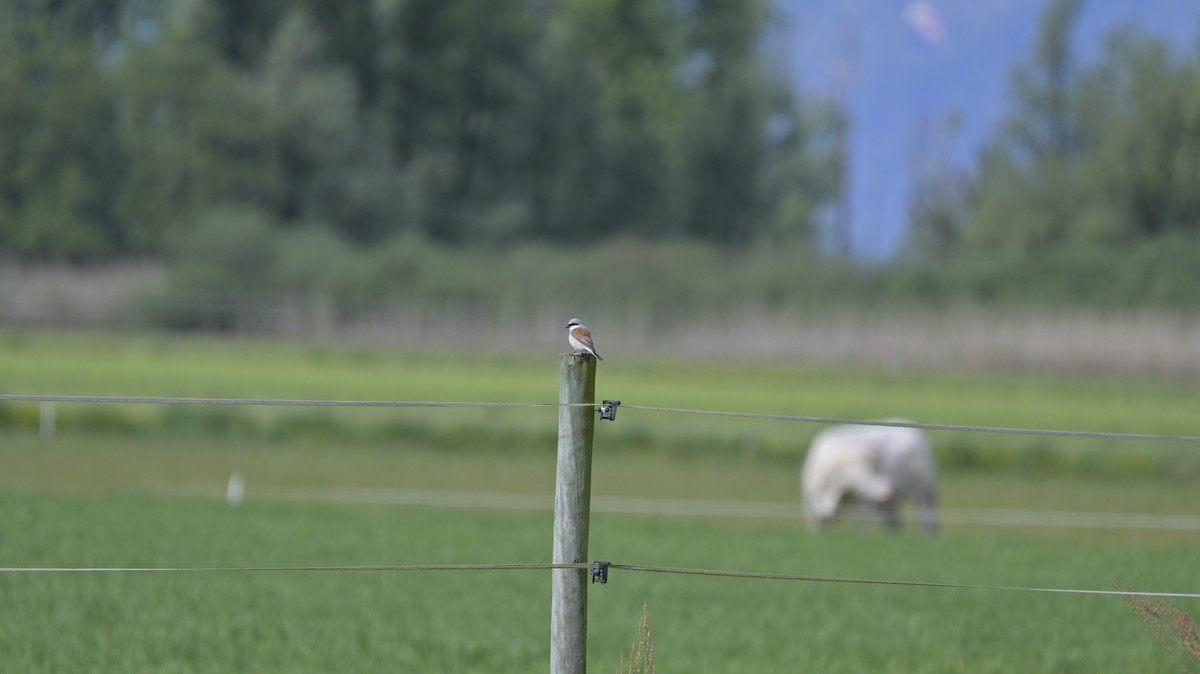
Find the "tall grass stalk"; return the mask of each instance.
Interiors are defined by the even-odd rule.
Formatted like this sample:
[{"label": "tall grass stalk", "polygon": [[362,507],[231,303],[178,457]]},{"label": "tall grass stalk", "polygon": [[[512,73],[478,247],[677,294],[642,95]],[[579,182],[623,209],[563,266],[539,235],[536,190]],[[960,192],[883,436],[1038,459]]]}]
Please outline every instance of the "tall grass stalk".
[{"label": "tall grass stalk", "polygon": [[[1200,672],[1200,626],[1187,614],[1167,600],[1135,595],[1125,595],[1124,599],[1134,614],[1138,616],[1157,636],[1162,644],[1174,657],[1182,673]],[[1118,589],[1125,589],[1118,585]]]},{"label": "tall grass stalk", "polygon": [[627,668],[624,661],[624,653],[621,654],[617,674],[654,674],[655,670],[654,648],[649,624],[648,607],[644,602],[642,616],[639,624],[638,637],[637,641],[631,645],[630,658]]}]

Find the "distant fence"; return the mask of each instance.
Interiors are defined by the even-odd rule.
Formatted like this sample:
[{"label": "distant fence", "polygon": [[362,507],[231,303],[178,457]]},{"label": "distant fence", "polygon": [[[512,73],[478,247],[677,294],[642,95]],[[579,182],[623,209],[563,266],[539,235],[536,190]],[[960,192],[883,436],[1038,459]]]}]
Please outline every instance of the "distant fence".
[{"label": "distant fence", "polygon": [[[1189,381],[1200,375],[1200,315],[1165,311],[1117,312],[1056,310],[1020,311],[969,308],[941,309],[885,305],[866,307],[751,306],[715,311],[703,308],[665,310],[623,305],[594,307],[591,322],[606,325],[606,344],[619,344],[626,354],[671,354],[697,358],[726,357],[818,363],[847,363],[893,367],[972,368],[1023,368],[1041,371],[1151,375]],[[207,296],[166,300],[151,292],[165,284],[165,270],[150,265],[103,271],[53,267],[0,271],[0,324],[9,327],[95,329],[166,329],[267,335],[385,345],[430,345],[517,352],[557,345],[560,317],[573,313],[568,301],[542,301],[506,306],[436,298],[341,298],[336,302],[322,295],[239,292],[236,298]],[[485,341],[469,327],[483,320],[490,326]]]}]

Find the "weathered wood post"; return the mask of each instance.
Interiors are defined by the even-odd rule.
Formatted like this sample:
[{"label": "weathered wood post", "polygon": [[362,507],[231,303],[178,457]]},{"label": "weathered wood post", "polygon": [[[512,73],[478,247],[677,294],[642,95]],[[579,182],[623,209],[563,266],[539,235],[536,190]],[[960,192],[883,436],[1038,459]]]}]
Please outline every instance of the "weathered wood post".
[{"label": "weathered wood post", "polygon": [[[595,389],[596,359],[589,355],[568,354],[562,357],[560,367],[559,417],[552,562],[557,563],[583,563],[587,561],[589,528],[592,449],[595,420]],[[586,667],[586,632],[588,573],[586,569],[552,569],[551,674],[584,674]]]}]

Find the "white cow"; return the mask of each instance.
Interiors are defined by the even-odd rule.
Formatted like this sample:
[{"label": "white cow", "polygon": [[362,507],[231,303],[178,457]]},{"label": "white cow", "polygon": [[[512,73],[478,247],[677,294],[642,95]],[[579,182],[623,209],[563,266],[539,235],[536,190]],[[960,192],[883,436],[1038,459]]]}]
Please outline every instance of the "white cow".
[{"label": "white cow", "polygon": [[899,502],[906,497],[912,499],[917,522],[926,533],[933,534],[937,532],[937,471],[930,445],[924,433],[917,429],[885,426],[848,425],[829,428],[821,432],[813,439],[803,465],[801,483],[807,519],[814,529],[835,520],[842,503],[853,501],[877,507],[883,516],[885,525],[894,529],[899,527]]}]

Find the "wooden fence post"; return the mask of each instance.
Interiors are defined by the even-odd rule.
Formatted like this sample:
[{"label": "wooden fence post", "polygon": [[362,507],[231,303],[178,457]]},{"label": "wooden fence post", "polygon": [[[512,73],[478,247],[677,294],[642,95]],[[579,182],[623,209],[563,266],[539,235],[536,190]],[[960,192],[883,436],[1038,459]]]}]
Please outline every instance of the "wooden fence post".
[{"label": "wooden fence post", "polygon": [[[595,423],[595,389],[596,359],[589,355],[567,354],[561,358],[560,371],[559,416],[552,562],[557,563],[586,563],[588,552],[592,448]],[[586,669],[586,633],[588,574],[587,569],[553,569],[552,573],[551,640],[551,674],[584,674]],[[582,403],[588,406],[566,406]]]}]

